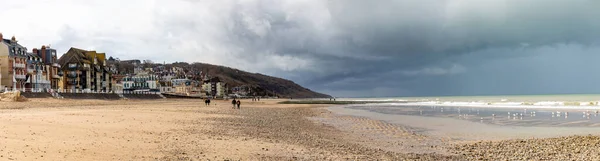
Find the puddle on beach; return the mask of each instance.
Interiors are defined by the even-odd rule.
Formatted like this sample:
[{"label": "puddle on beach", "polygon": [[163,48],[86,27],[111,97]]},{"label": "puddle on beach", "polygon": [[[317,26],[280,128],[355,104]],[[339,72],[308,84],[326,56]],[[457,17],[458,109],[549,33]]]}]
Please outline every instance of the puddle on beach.
[{"label": "puddle on beach", "polygon": [[497,125],[520,126],[553,127],[600,127],[600,111],[590,110],[537,109],[495,108],[452,107],[417,106],[394,106],[372,105],[357,105],[345,107],[350,109],[367,110],[373,112],[388,114],[405,115],[432,117],[441,117],[452,118],[469,121]]}]

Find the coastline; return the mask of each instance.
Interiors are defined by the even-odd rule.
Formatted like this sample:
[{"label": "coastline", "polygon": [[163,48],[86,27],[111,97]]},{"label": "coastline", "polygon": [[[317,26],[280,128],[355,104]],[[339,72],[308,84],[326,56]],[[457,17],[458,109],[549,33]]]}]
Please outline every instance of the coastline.
[{"label": "coastline", "polygon": [[419,106],[430,107],[428,106],[435,107],[458,107],[481,108],[496,108],[519,109],[546,109],[569,110],[600,110],[600,106],[594,105],[595,106],[589,105],[580,105],[576,106],[562,105],[504,105],[498,104],[494,105],[494,104],[490,105],[476,104],[443,104],[421,103],[384,103],[382,104],[377,104],[379,105],[383,105],[406,106]]},{"label": "coastline", "polygon": [[[453,157],[461,158],[458,160],[579,160],[596,160],[600,159],[600,138],[598,135],[600,129],[591,127],[532,127],[497,125],[480,123],[452,118],[418,116],[386,114],[357,109],[349,109],[342,106],[333,106],[326,108],[335,115],[381,121],[396,127],[416,129],[416,134],[424,137],[420,138],[418,143],[442,147],[441,148],[429,149],[409,144],[411,148],[415,148],[421,151],[440,153],[447,156],[460,155]],[[401,152],[411,152],[405,150]]]},{"label": "coastline", "polygon": [[418,116],[404,115],[386,114],[356,109],[350,109],[339,106],[327,108],[335,114],[342,115],[360,117],[387,122],[393,124],[401,126],[423,129],[422,134],[429,136],[433,136],[437,138],[447,138],[452,141],[459,142],[465,142],[487,140],[485,141],[496,140],[521,139],[534,138],[548,138],[573,135],[584,135],[600,133],[600,128],[584,127],[540,127],[501,125],[481,123],[453,118]]},{"label": "coastline", "polygon": [[[378,145],[372,138],[363,138],[360,133],[349,133],[317,119],[333,116],[324,108],[328,105],[288,105],[278,104],[281,100],[262,100],[258,102],[242,100],[241,110],[234,110],[228,101],[214,100],[212,106],[205,106],[202,100],[184,100],[174,99],[152,100],[129,100],[107,101],[99,100],[31,99],[27,102],[0,102],[0,123],[1,131],[0,140],[7,147],[0,147],[0,159],[19,160],[176,160],[402,160],[406,159],[445,160],[455,160],[455,155],[404,153],[402,149],[387,149]],[[394,127],[383,122],[366,119],[357,120],[366,123],[364,127],[374,128],[380,126]],[[406,141],[418,142],[419,136],[399,130],[391,132],[401,135]],[[404,146],[404,143],[389,143]]]},{"label": "coastline", "polygon": [[[487,159],[498,160],[515,159],[544,159],[574,159],[578,156],[595,157],[600,151],[600,138],[593,136],[569,136],[586,134],[566,131],[557,133],[557,128],[546,128],[556,134],[541,136],[537,135],[539,129],[524,128],[520,129],[490,127],[462,120],[451,120],[419,117],[417,118],[401,116],[404,120],[387,120],[390,116],[375,115],[359,111],[347,110],[338,105],[300,104],[279,104],[282,100],[262,100],[258,102],[242,100],[242,110],[234,110],[228,101],[217,100],[210,106],[205,106],[201,100],[180,99],[104,101],[100,100],[77,100],[31,99],[27,102],[0,102],[0,140],[7,147],[0,147],[0,159],[27,160],[223,160],[464,160]],[[474,124],[481,131],[487,131],[489,137],[479,138],[464,133],[473,131],[435,131],[441,127],[455,127]],[[533,135],[521,135],[521,137],[503,136],[494,133],[503,132],[507,134],[512,131],[530,131],[536,135],[534,139],[530,139]],[[568,157],[567,153],[575,153],[576,146],[587,146],[579,149],[581,155]],[[525,152],[524,150],[536,148],[541,149],[534,152]],[[574,140],[578,143],[566,145],[565,142]],[[524,151],[516,155],[507,155],[517,152]],[[555,149],[570,148],[559,151]],[[556,147],[551,149],[543,147]],[[556,153],[561,155],[550,155]]]}]

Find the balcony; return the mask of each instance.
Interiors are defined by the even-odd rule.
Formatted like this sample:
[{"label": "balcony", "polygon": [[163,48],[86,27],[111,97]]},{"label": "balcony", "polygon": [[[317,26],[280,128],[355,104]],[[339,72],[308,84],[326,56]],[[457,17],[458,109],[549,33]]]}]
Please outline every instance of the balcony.
[{"label": "balcony", "polygon": [[62,77],[56,74],[51,77],[54,79],[60,79]]},{"label": "balcony", "polygon": [[15,79],[22,79],[22,80],[26,79],[26,76],[21,74],[16,74],[15,77]]},{"label": "balcony", "polygon": [[77,74],[75,73],[69,73],[66,75],[70,78],[76,78],[77,76]]},{"label": "balcony", "polygon": [[70,85],[77,85],[78,84],[77,81],[73,80],[71,81],[67,81],[67,84]]},{"label": "balcony", "polygon": [[78,84],[78,80],[76,79],[70,78],[64,81],[67,82],[68,85],[77,85]]},{"label": "balcony", "polygon": [[90,69],[90,65],[88,64],[84,64],[82,69],[80,70],[89,71]]},{"label": "balcony", "polygon": [[54,67],[61,68],[61,66],[57,63],[52,63],[53,68]]},{"label": "balcony", "polygon": [[36,72],[35,68],[29,68],[28,66],[27,71],[29,74],[34,74]]},{"label": "balcony", "polygon": [[14,68],[26,68],[26,65],[21,63],[15,63],[14,66]]}]

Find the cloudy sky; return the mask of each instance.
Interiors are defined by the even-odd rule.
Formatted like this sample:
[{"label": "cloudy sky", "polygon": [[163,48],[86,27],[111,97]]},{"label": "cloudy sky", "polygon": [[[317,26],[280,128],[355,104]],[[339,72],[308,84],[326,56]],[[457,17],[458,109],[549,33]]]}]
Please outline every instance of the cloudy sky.
[{"label": "cloudy sky", "polygon": [[20,0],[0,2],[0,31],[7,37],[16,36],[19,42],[30,49],[48,44],[62,52],[73,46],[86,49],[101,51],[122,59],[149,59],[158,62],[172,62],[176,61],[201,62],[229,66],[252,72],[258,72],[289,79],[314,90],[341,97],[422,96],[443,95],[553,94],[574,93],[600,93],[600,1],[587,0],[224,0]]}]

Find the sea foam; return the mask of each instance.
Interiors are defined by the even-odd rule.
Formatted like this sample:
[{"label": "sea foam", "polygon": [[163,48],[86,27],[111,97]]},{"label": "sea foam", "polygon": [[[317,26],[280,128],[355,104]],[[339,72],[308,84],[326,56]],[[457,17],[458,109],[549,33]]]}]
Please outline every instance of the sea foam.
[{"label": "sea foam", "polygon": [[600,107],[596,101],[582,102],[571,102],[551,101],[529,102],[459,102],[443,101],[445,102],[437,101],[428,101],[426,102],[420,102],[398,103],[383,103],[378,105],[404,106],[429,106],[452,107],[474,107],[487,108],[485,107],[494,108],[528,108],[535,109],[533,108],[544,109],[600,109]]}]

